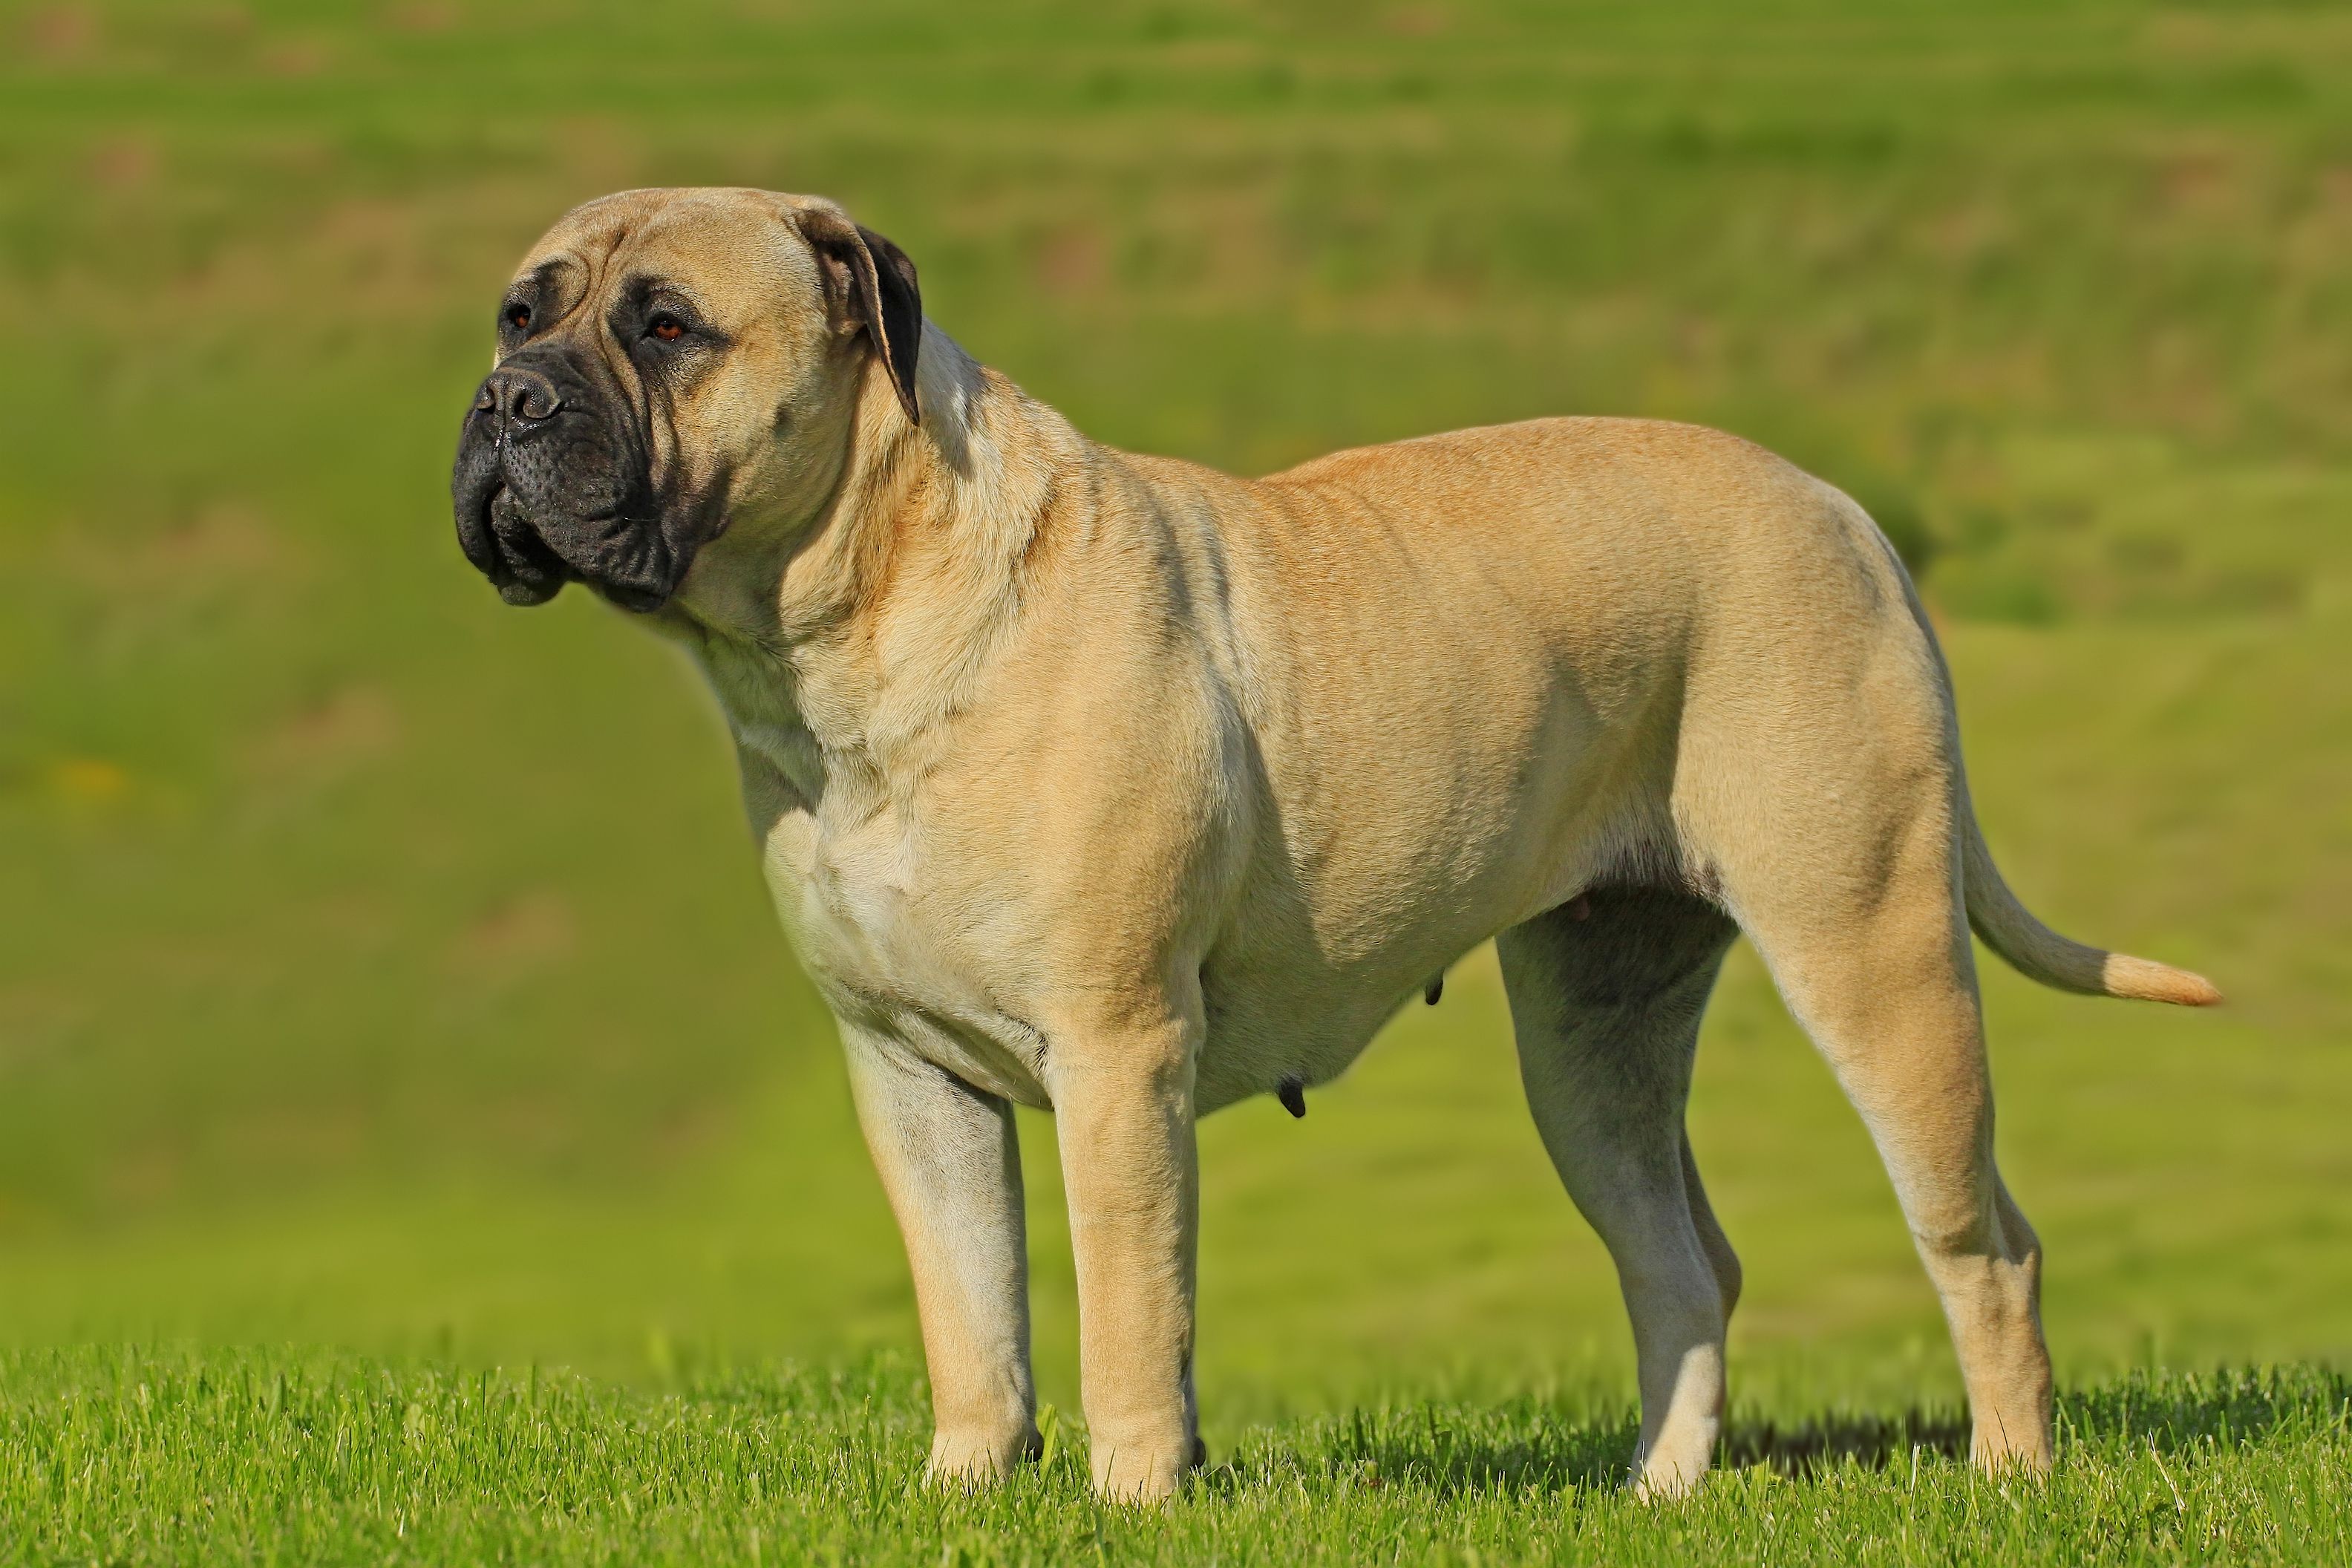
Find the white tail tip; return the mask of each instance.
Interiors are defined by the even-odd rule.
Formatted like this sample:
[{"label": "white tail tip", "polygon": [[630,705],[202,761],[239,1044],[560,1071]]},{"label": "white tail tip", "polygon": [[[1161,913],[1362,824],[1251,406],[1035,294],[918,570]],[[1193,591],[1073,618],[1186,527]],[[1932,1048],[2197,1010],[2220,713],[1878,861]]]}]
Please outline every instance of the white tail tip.
[{"label": "white tail tip", "polygon": [[2107,954],[2101,972],[2102,988],[2112,996],[2155,1001],[2186,1006],[2212,1006],[2224,999],[2218,988],[2202,975],[2121,952]]}]

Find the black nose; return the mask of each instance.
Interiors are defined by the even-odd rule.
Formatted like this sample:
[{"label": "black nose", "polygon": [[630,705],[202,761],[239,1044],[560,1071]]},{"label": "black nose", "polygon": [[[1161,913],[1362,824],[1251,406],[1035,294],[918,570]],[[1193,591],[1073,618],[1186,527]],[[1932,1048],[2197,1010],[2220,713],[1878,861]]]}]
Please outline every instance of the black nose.
[{"label": "black nose", "polygon": [[493,413],[503,416],[504,421],[519,425],[541,422],[552,417],[562,407],[562,399],[553,383],[545,375],[526,366],[508,365],[492,372],[478,389],[473,408],[478,413]]}]

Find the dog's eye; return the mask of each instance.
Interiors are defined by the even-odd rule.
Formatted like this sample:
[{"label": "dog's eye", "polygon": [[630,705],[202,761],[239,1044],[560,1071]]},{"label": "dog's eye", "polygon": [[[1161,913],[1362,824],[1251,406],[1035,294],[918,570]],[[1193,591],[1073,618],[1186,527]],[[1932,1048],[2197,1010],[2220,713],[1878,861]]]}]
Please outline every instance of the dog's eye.
[{"label": "dog's eye", "polygon": [[685,334],[684,323],[674,316],[664,313],[656,315],[648,321],[647,331],[649,335],[667,342],[674,342]]},{"label": "dog's eye", "polygon": [[505,322],[515,331],[520,331],[528,329],[531,317],[531,312],[528,305],[517,304],[508,308],[504,314]]}]

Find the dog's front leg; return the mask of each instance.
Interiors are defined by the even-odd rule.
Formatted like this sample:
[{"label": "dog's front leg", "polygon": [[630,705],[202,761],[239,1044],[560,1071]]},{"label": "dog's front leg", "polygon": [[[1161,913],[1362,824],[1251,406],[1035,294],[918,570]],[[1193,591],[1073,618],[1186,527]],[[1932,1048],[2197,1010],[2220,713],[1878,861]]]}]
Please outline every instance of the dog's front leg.
[{"label": "dog's front leg", "polygon": [[860,1123],[903,1235],[916,1290],[933,1400],[936,1429],[928,1469],[934,1478],[977,1481],[998,1478],[1039,1450],[1032,1373],[1022,1179],[1012,1107],[911,1053],[844,1026],[843,1035]]},{"label": "dog's front leg", "polygon": [[1187,1471],[1201,1460],[1192,1382],[1193,1321],[1198,1203],[1192,1087],[1197,1028],[1172,1022],[1144,1026],[1101,1026],[1056,1038],[1054,1090],[1057,1137],[1067,1196],[1079,1300],[1082,1388],[1096,1489],[1114,1500],[1154,1501],[1171,1496]]}]

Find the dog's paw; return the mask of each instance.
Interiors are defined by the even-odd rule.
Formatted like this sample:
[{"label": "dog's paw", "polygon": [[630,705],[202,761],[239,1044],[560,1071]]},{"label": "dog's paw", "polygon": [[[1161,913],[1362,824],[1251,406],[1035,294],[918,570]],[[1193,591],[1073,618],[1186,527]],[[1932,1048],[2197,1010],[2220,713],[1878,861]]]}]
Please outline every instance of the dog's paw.
[{"label": "dog's paw", "polygon": [[2052,1467],[2052,1446],[2047,1429],[2030,1426],[2022,1433],[2012,1436],[1995,1424],[1978,1424],[1972,1435],[1969,1457],[1974,1467],[1986,1473],[2035,1479],[2048,1476]]},{"label": "dog's paw", "polygon": [[1709,1471],[1715,1442],[1715,1424],[1709,1423],[1699,1431],[1677,1435],[1679,1440],[1665,1441],[1637,1458],[1630,1481],[1634,1497],[1644,1503],[1664,1503],[1687,1497],[1698,1488]]},{"label": "dog's paw", "polygon": [[1018,1463],[1037,1458],[1043,1447],[1037,1430],[1034,1426],[1008,1433],[999,1432],[941,1430],[935,1433],[925,1474],[932,1483],[977,1487],[990,1485],[1007,1477]]},{"label": "dog's paw", "polygon": [[1172,1440],[1114,1443],[1097,1435],[1091,1444],[1091,1466],[1096,1491],[1108,1500],[1135,1503],[1159,1503],[1173,1497],[1188,1472],[1205,1461],[1205,1447],[1198,1438],[1187,1436]]}]

